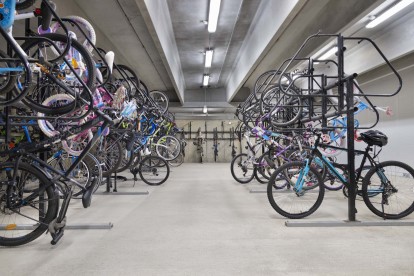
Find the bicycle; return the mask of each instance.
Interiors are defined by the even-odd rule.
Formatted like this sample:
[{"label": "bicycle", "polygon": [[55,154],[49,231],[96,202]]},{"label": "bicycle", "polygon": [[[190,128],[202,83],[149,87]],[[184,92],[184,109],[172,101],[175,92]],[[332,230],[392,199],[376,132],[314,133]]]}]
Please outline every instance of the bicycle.
[{"label": "bicycle", "polygon": [[218,136],[217,127],[213,129],[213,146],[214,162],[218,161],[217,160],[218,154]]},{"label": "bicycle", "polygon": [[[12,157],[13,161],[0,164],[1,188],[0,202],[2,223],[7,222],[0,234],[0,245],[9,246],[18,246],[34,240],[48,229],[52,236],[52,244],[56,244],[63,236],[68,206],[74,192],[74,185],[82,191],[82,203],[85,208],[90,206],[93,193],[98,182],[97,178],[88,185],[79,182],[70,176],[82,161],[90,149],[103,132],[97,131],[81,155],[64,171],[55,168],[34,154],[40,151],[44,151],[49,149],[60,140],[64,139],[73,132],[81,132],[103,122],[102,129],[114,123],[110,118],[97,110],[93,110],[98,114],[98,118],[76,127],[70,131],[34,144],[30,143],[26,144],[21,143],[18,147],[2,153]],[[34,226],[26,227],[27,222],[36,222]],[[59,209],[59,196],[63,196],[63,201]],[[23,229],[20,233],[19,226],[23,225]]]},{"label": "bicycle", "polygon": [[[355,149],[355,154],[362,155],[362,160],[358,170],[354,172],[356,176],[357,194],[361,194],[366,205],[374,214],[385,219],[398,219],[410,215],[414,210],[414,169],[404,163],[396,161],[390,161],[380,162],[375,160],[380,152],[369,155],[374,146],[382,147],[387,144],[388,139],[382,132],[371,130],[360,134],[360,140],[364,141],[367,145],[364,151]],[[334,166],[319,150],[319,146],[332,146],[320,144],[322,135],[318,131],[315,144],[312,148],[310,156],[303,161],[286,163],[277,169],[272,175],[267,187],[267,194],[269,202],[275,211],[288,218],[297,219],[309,216],[319,208],[323,200],[325,191],[323,179],[319,172],[309,165],[314,157],[318,157],[335,177],[349,189],[348,177]],[[371,169],[362,177],[362,172],[368,159]],[[338,148],[345,151],[348,149]],[[362,185],[360,189],[357,185]]]}]

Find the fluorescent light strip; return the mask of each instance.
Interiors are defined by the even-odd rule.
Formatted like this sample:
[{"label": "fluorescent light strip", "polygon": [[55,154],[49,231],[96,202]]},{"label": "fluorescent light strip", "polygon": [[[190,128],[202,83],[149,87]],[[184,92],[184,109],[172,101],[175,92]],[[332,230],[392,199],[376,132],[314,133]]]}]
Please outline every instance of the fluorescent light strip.
[{"label": "fluorescent light strip", "polygon": [[213,51],[214,50],[207,50],[205,53],[205,66],[206,68],[210,68],[212,63]]},{"label": "fluorescent light strip", "polygon": [[208,31],[209,33],[213,33],[216,31],[217,27],[218,18],[220,9],[221,0],[210,0],[209,16],[208,21]]},{"label": "fluorescent light strip", "polygon": [[402,0],[392,7],[377,17],[365,26],[367,27],[365,28],[373,28],[386,20],[403,9],[409,5],[414,2],[414,0]]},{"label": "fluorescent light strip", "polygon": [[329,58],[331,56],[335,54],[338,50],[338,48],[337,47],[333,47],[324,54],[318,58],[316,59],[319,60],[325,60]]},{"label": "fluorescent light strip", "polygon": [[204,75],[203,80],[203,86],[208,86],[210,76],[208,75]]}]

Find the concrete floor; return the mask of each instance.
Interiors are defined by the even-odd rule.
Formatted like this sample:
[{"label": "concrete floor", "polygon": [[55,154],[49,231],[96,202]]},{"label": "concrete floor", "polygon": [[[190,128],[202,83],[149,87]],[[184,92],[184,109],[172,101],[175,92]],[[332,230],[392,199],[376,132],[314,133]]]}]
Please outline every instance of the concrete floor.
[{"label": "concrete floor", "polygon": [[[284,225],[286,219],[275,213],[268,203],[265,193],[250,193],[249,189],[264,190],[266,186],[255,183],[242,185],[233,180],[230,173],[229,164],[186,164],[174,169],[167,183],[159,187],[150,187],[138,181],[134,188],[131,181],[119,184],[119,191],[149,191],[149,195],[95,195],[92,208],[83,209],[79,201],[72,204],[67,224],[86,223],[103,223],[112,222],[115,226],[110,230],[67,230],[59,244],[55,246],[50,245],[50,235],[44,235],[32,243],[16,248],[0,248],[0,275],[294,275],[414,275],[414,227],[352,227],[330,228],[289,228]],[[339,192],[329,192],[319,210],[305,221],[325,220],[334,221],[347,218],[347,202]],[[358,219],[366,221],[379,221],[362,203],[358,202]],[[405,220],[414,221],[414,214]]]}]

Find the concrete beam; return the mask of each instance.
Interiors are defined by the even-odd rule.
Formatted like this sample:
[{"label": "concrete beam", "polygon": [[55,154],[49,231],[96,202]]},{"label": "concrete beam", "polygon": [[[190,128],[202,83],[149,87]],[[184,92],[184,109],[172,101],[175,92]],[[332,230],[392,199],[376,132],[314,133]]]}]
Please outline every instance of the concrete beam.
[{"label": "concrete beam", "polygon": [[283,32],[286,27],[300,9],[305,1],[291,0],[293,1],[266,0],[262,1],[255,16],[238,55],[234,68],[227,81],[226,86],[226,92],[227,102],[231,101],[255,67],[255,66],[267,52],[277,39]]},{"label": "concrete beam", "polygon": [[174,87],[177,92],[180,102],[184,103],[185,82],[181,66],[181,63],[175,39],[167,2],[162,0],[135,0],[139,8],[156,46],[161,56],[163,61]]}]

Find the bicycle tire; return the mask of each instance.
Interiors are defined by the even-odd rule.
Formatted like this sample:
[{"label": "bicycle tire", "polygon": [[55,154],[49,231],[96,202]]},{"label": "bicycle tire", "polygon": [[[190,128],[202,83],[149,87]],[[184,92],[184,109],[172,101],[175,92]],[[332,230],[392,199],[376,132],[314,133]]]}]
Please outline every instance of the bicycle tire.
[{"label": "bicycle tire", "polygon": [[[74,15],[69,15],[71,16],[65,16],[66,19],[69,19],[75,21],[79,26],[84,28],[87,35],[92,44],[91,46],[87,39],[86,38],[82,44],[91,54],[94,49],[94,47],[92,46],[96,44],[96,33],[93,27],[90,23],[89,21],[82,17]],[[56,33],[60,27],[61,27],[59,22],[55,22],[51,27],[53,33]],[[77,40],[79,41],[79,36],[77,36],[78,38]]]},{"label": "bicycle tire", "polygon": [[[53,94],[56,94],[56,89],[61,89],[57,91],[65,91],[57,85],[52,82],[54,81],[48,82],[45,79],[45,82],[40,84],[34,83],[27,93],[26,97],[22,99],[22,102],[34,110],[45,114],[56,115],[65,114],[74,110],[77,104],[75,101],[59,107],[51,107],[42,105],[43,100]],[[71,47],[77,51],[81,57],[87,73],[87,80],[83,79],[90,90],[93,90],[96,78],[95,65],[88,51],[85,47],[75,40],[71,40]],[[32,40],[28,40],[20,47],[31,57],[35,57],[30,54],[32,53],[38,53],[37,48],[35,52],[33,48],[38,46],[45,42],[34,39]],[[49,39],[56,43],[60,43],[66,44],[68,38],[64,35],[53,33],[47,33],[38,37],[44,37]],[[54,66],[59,66],[55,63],[65,64],[63,60],[52,59],[47,62],[51,63]],[[89,94],[84,90],[79,91],[81,96],[89,97]],[[44,54],[44,56],[52,56],[52,51]],[[38,92],[43,94],[39,102]],[[40,46],[46,51],[47,47]]]},{"label": "bicycle tire", "polygon": [[[243,153],[236,155],[231,162],[231,173],[233,177],[236,181],[240,183],[245,184],[249,183],[254,177],[254,166],[252,162],[250,162],[251,166],[251,168],[248,167],[249,165],[246,166],[245,163],[248,159],[248,155],[246,153]],[[243,177],[236,176],[237,171],[239,171],[240,169],[243,173]],[[246,161],[243,161],[243,157],[246,157]],[[250,170],[251,174],[247,174]],[[237,166],[237,170],[236,168],[235,166]]]},{"label": "bicycle tire", "polygon": [[[263,114],[267,113],[271,111],[270,122],[273,126],[278,127],[285,127],[291,125],[299,120],[302,115],[303,107],[302,103],[302,99],[298,92],[292,88],[289,90],[291,95],[286,95],[281,91],[279,86],[270,87],[270,89],[262,94],[262,99],[260,102],[260,110]],[[262,106],[267,103],[269,111]],[[275,99],[277,101],[273,104],[272,104]],[[278,107],[274,107],[277,105]]]},{"label": "bicycle tire", "polygon": [[165,93],[157,90],[152,90],[154,91],[149,92],[149,95],[157,105],[159,108],[161,114],[164,114],[168,109],[169,104],[169,100]]},{"label": "bicycle tire", "polygon": [[[128,97],[135,96],[137,96],[137,88],[139,88],[140,84],[139,78],[138,77],[134,70],[127,66],[122,64],[116,64],[118,65],[114,66],[113,76],[112,78],[119,82],[127,89],[127,93]],[[119,77],[117,74],[115,71],[118,71]]]},{"label": "bicycle tire", "polygon": [[268,183],[268,179],[265,178],[262,174],[258,173],[258,167],[255,167],[254,170],[254,177],[258,182],[262,184],[266,184]]},{"label": "bicycle tire", "polygon": [[274,156],[270,156],[270,160],[271,158],[273,160],[276,167],[274,169],[273,166],[268,166],[267,162],[264,157],[267,156],[269,156],[269,151],[267,151],[261,155],[257,160],[258,165],[257,166],[257,171],[261,176],[267,180],[266,183],[267,183],[276,168],[280,166],[280,159],[278,158],[274,159]]},{"label": "bicycle tire", "polygon": [[[322,203],[325,191],[322,178],[317,169],[309,165],[309,170],[306,182],[303,187],[303,193],[297,193],[293,190],[294,180],[298,174],[300,175],[301,171],[305,165],[305,162],[293,162],[287,163],[279,167],[272,175],[267,187],[267,194],[269,202],[274,210],[284,217],[294,219],[298,219],[306,217],[310,215],[317,210]],[[275,199],[274,194],[281,194],[281,196]],[[283,203],[286,200],[288,206],[285,207]],[[313,177],[309,177],[309,173],[313,173]],[[299,207],[294,205],[300,201]],[[310,203],[309,206],[305,206],[305,203]],[[276,181],[280,181],[282,183],[276,183]]]},{"label": "bicycle tire", "polygon": [[181,144],[179,140],[175,137],[170,135],[164,135],[159,139],[155,145],[156,152],[159,156],[167,161],[171,161],[178,157],[181,151]]},{"label": "bicycle tire", "polygon": [[[82,160],[74,170],[70,173],[68,177],[75,180],[85,188],[89,186],[92,181],[92,168],[90,167],[90,163],[87,163]],[[58,157],[49,159],[48,162],[49,165],[59,171],[63,172],[67,171],[76,159],[76,156],[62,156],[64,155]],[[79,198],[83,194],[83,190],[77,186],[73,184],[73,191],[72,198]],[[95,186],[98,187],[98,185]]]},{"label": "bicycle tire", "polygon": [[271,86],[278,85],[278,82],[277,84],[279,78],[276,79],[275,77],[279,72],[276,70],[269,70],[264,73],[258,77],[255,83],[253,90],[253,94],[257,101],[261,99],[261,94],[265,92],[268,89],[266,89],[269,85]]},{"label": "bicycle tire", "polygon": [[[83,132],[78,134],[70,139],[62,140],[61,143],[64,150],[71,155],[78,156],[82,153],[88,142],[92,140],[93,136],[92,130],[88,129]],[[57,121],[40,119],[37,121],[39,127],[44,134],[48,137],[53,137],[57,135],[66,131],[68,127],[62,127],[58,125],[61,124]],[[75,99],[73,97],[67,94],[56,94],[47,98],[42,104],[45,106],[56,106],[63,102],[71,102]],[[82,119],[82,120],[76,123],[80,125],[86,122],[86,119]],[[36,115],[39,117],[43,117],[46,115],[40,112]],[[69,117],[69,113],[67,116]],[[75,117],[78,115],[74,115]]]},{"label": "bicycle tire", "polygon": [[99,186],[103,185],[103,180],[102,182],[103,176],[102,167],[98,160],[94,155],[89,152],[84,156],[83,162],[87,163],[90,168],[91,168],[92,180],[97,179],[97,182],[95,186],[95,190],[92,192],[94,193],[98,190]]},{"label": "bicycle tire", "polygon": [[95,149],[94,154],[99,161],[102,165],[102,177],[109,177],[113,173],[114,173],[121,163],[122,161],[122,147],[120,142],[115,138],[111,134],[103,138],[102,142],[97,145]]},{"label": "bicycle tire", "polygon": [[16,1],[16,5],[15,9],[17,10],[21,10],[26,9],[32,6],[36,1],[37,0],[18,0]]},{"label": "bicycle tire", "polygon": [[180,153],[177,158],[173,159],[175,160],[168,161],[168,164],[173,167],[177,167],[182,165],[184,162],[184,157],[182,153]]},{"label": "bicycle tire", "polygon": [[[368,208],[376,215],[385,219],[399,219],[410,215],[414,210],[414,169],[407,164],[397,161],[387,161],[379,163],[376,167],[371,168],[365,176],[362,185],[362,193],[364,201]],[[385,175],[388,181],[386,185],[387,187],[387,193],[384,193],[383,184],[379,176],[376,180],[374,176],[378,176],[382,173]],[[390,169],[391,166],[396,168]],[[396,169],[400,167],[400,171]]]},{"label": "bicycle tire", "polygon": [[[130,168],[132,165],[135,159],[133,151],[127,151],[124,147],[122,150],[122,160],[120,165],[116,171],[116,173],[119,173],[124,171]],[[123,144],[121,141],[121,145]]]},{"label": "bicycle tire", "polygon": [[[23,208],[28,207],[26,210],[33,211],[39,218],[34,220],[43,222],[42,223],[34,224],[33,228],[28,228],[28,230],[19,230],[17,225],[33,224],[33,220],[18,214],[5,207],[3,186],[1,187],[2,195],[0,198],[1,211],[0,216],[1,216],[0,223],[7,222],[8,231],[0,231],[0,245],[5,246],[17,246],[26,244],[34,240],[44,233],[48,228],[48,224],[57,216],[59,205],[59,198],[55,191],[54,186],[46,176],[39,170],[27,163],[20,162],[18,165],[17,179],[24,182],[18,192],[25,194],[30,193],[35,197],[19,207],[17,212],[23,213]],[[15,163],[7,162],[0,165],[0,178],[3,180],[10,180],[14,172]],[[40,208],[36,208],[37,201],[44,203],[41,205],[47,208],[41,215]],[[18,220],[10,223],[14,214]],[[12,232],[12,237],[8,237],[2,236]],[[40,188],[45,188],[43,193],[39,192]],[[42,195],[43,200],[40,201],[40,195]],[[23,214],[28,216],[37,216],[35,215]],[[19,236],[16,234],[22,234]]]},{"label": "bicycle tire", "polygon": [[[2,96],[12,91],[17,82],[17,76],[8,72],[10,73],[4,73],[0,74],[0,95]],[[6,53],[1,50],[0,51],[0,59],[6,58],[10,58],[9,57]],[[16,67],[10,62],[6,62],[0,61],[0,62],[5,64],[5,67]],[[3,101],[1,101],[0,104],[3,104]],[[4,103],[7,104],[7,101]],[[0,68],[2,67],[1,65]]]},{"label": "bicycle tire", "polygon": [[[169,176],[170,170],[169,166],[166,160],[158,156],[149,155],[142,160],[139,165],[138,170],[139,175],[142,180],[147,184],[153,186],[157,186],[163,184],[167,180]],[[165,172],[165,176],[159,176],[159,174]]]}]

